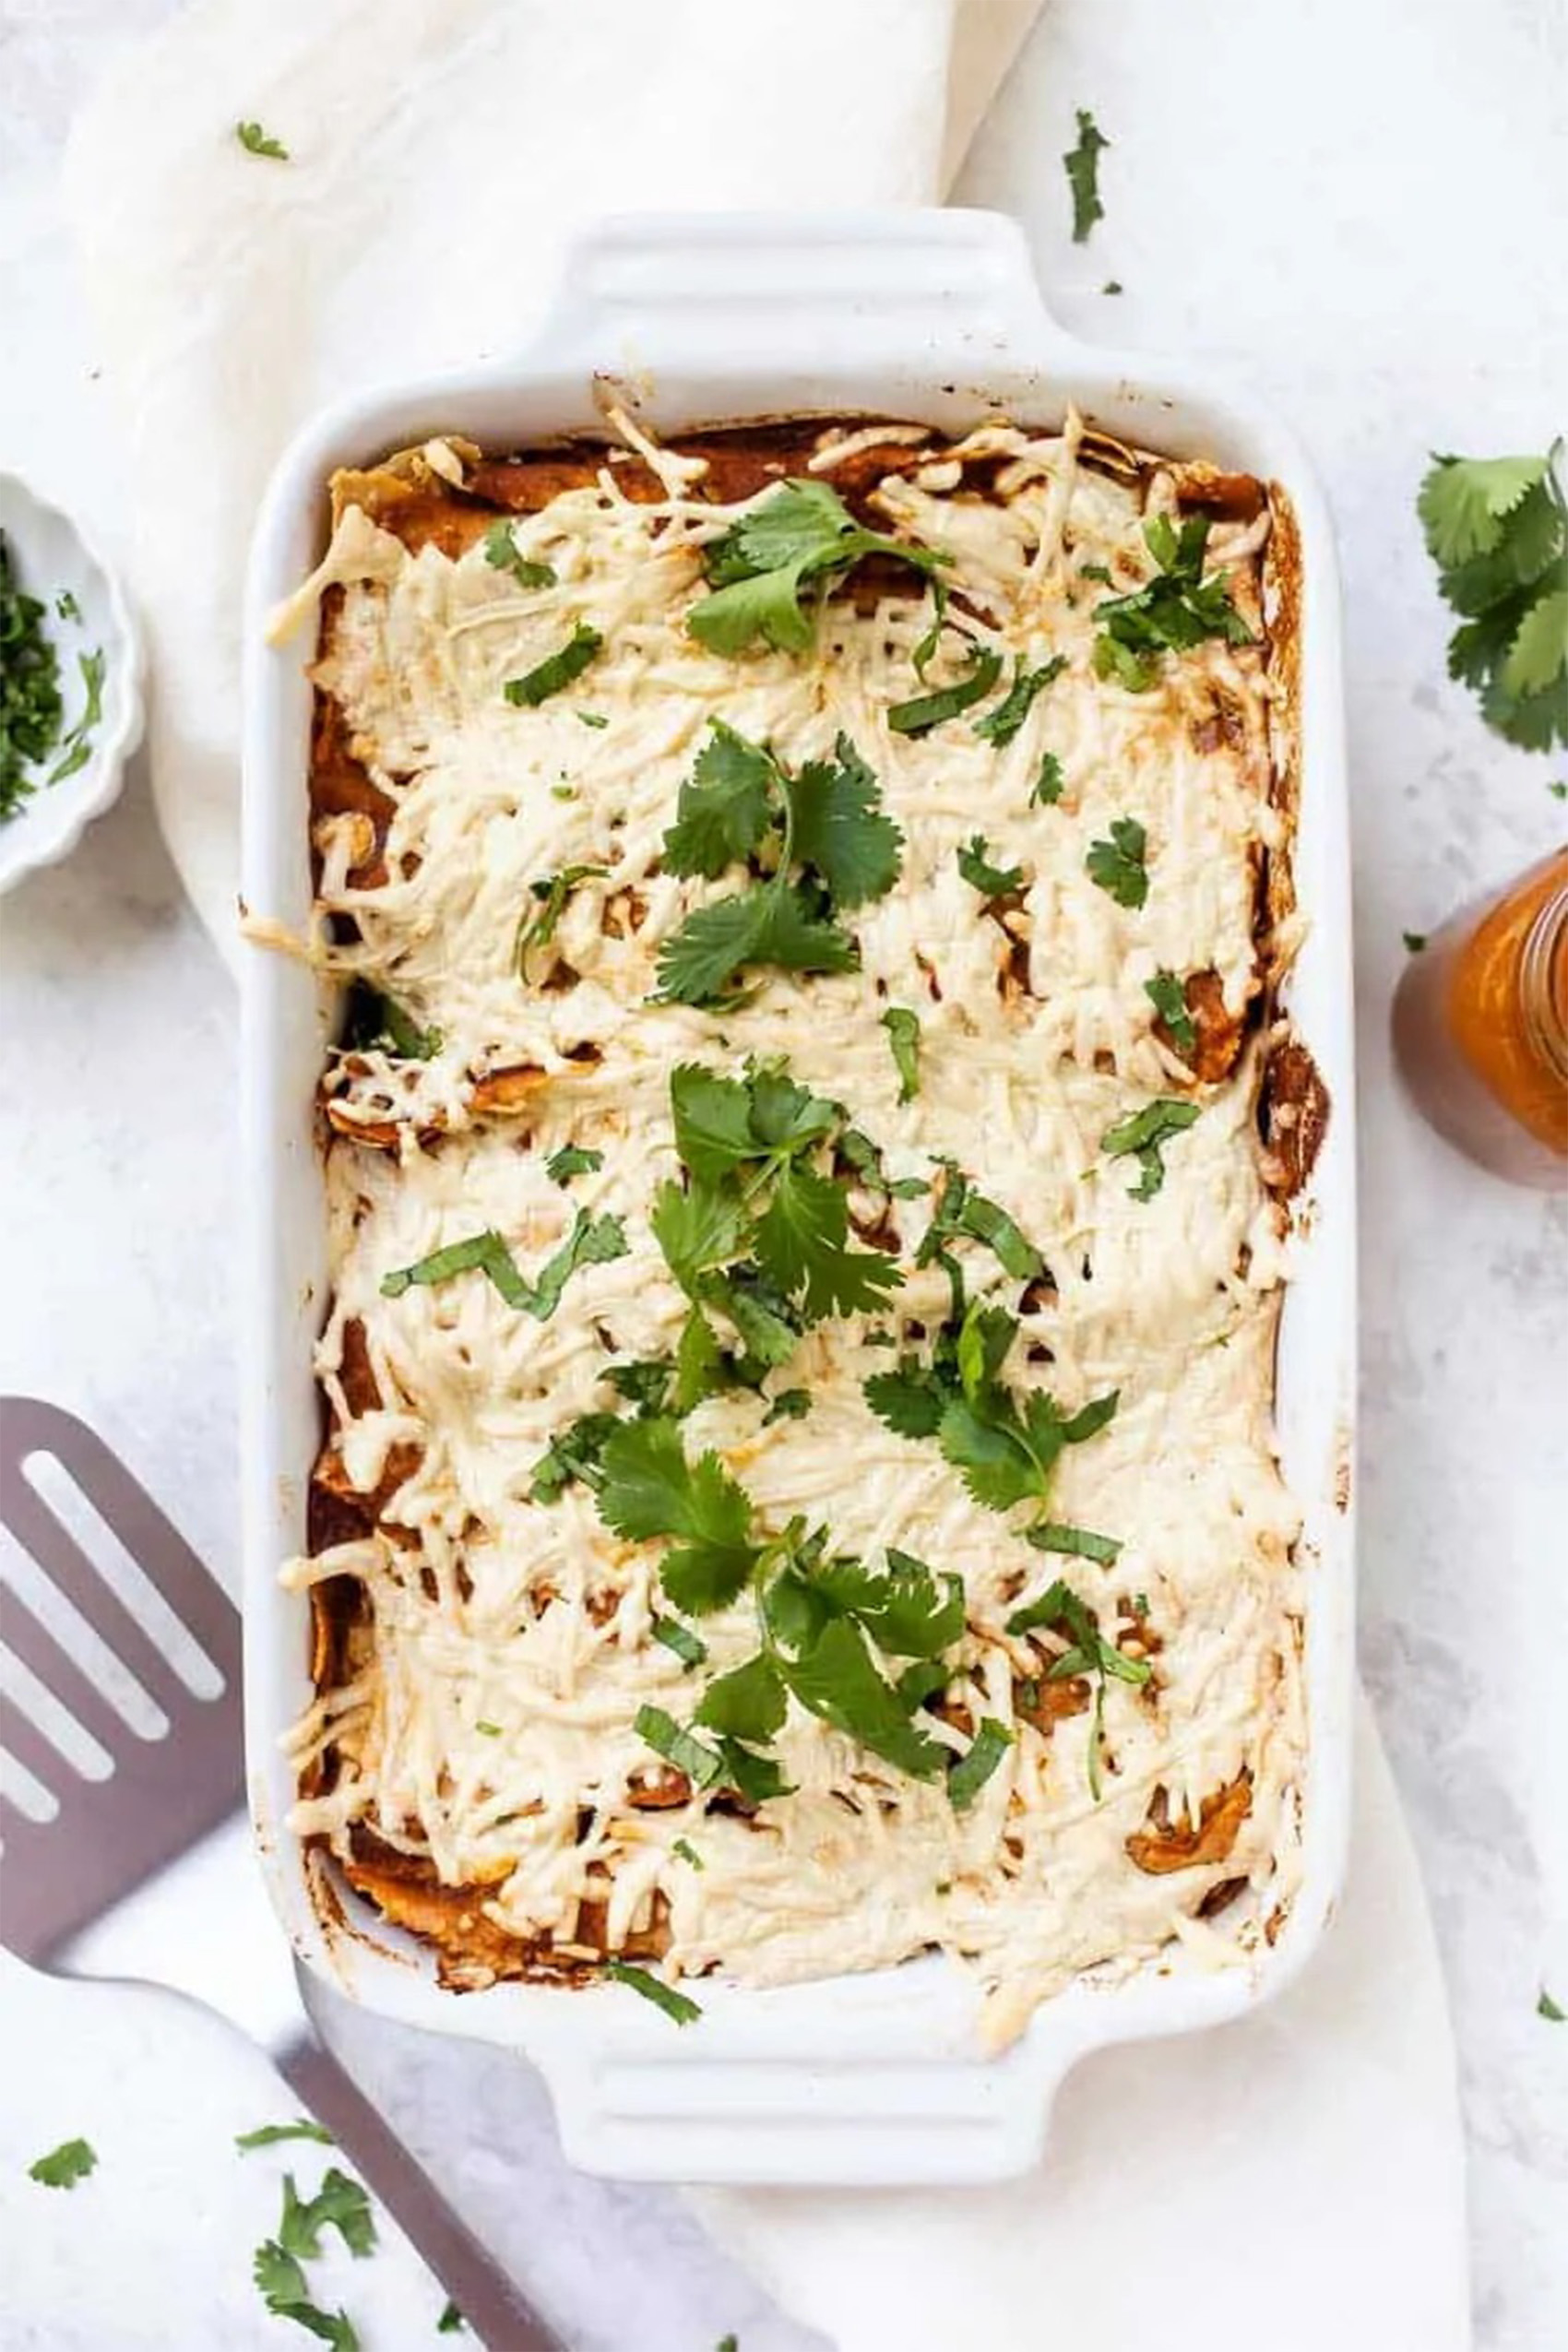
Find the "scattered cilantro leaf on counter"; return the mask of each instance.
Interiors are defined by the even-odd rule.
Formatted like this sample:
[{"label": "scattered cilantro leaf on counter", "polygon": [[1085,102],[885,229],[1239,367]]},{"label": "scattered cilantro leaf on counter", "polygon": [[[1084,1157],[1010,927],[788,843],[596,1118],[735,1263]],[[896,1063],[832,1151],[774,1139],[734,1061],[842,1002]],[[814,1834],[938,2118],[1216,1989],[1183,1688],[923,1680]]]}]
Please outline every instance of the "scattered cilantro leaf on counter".
[{"label": "scattered cilantro leaf on counter", "polygon": [[493,1229],[445,1246],[410,1266],[386,1273],[381,1284],[382,1296],[398,1298],[411,1286],[438,1284],[468,1271],[482,1271],[508,1305],[544,1322],[556,1311],[568,1278],[581,1266],[609,1263],[626,1254],[627,1245],[622,1221],[612,1215],[593,1216],[580,1209],[566,1239],[531,1283],[520,1273],[502,1236]]},{"label": "scattered cilantro leaf on counter", "polygon": [[555,936],[563,912],[573,891],[585,880],[603,878],[609,868],[594,863],[572,863],[554,873],[535,879],[529,885],[529,894],[538,904],[538,911],[520,919],[514,948],[514,961],[520,979],[528,980],[528,958],[532,951],[549,945]]},{"label": "scattered cilantro leaf on counter", "polygon": [[243,2153],[281,2143],[298,2140],[313,2142],[327,2145],[335,2144],[332,2133],[324,2126],[312,2119],[300,2118],[289,2122],[266,2125],[247,2132],[236,2135],[234,2144]]},{"label": "scattered cilantro leaf on counter", "polygon": [[762,1426],[766,1427],[782,1420],[803,1419],[810,1412],[812,1401],[810,1392],[802,1387],[790,1387],[777,1393],[772,1398],[764,1415]]},{"label": "scattered cilantro leaf on counter", "polygon": [[564,1184],[576,1174],[596,1172],[603,1166],[603,1153],[599,1149],[568,1143],[551,1154],[546,1162],[546,1173],[556,1184]]},{"label": "scattered cilantro leaf on counter", "polygon": [[950,560],[944,553],[861,528],[832,487],[817,479],[790,479],[742,517],[705,552],[705,569],[710,592],[695,603],[687,617],[689,633],[710,650],[731,658],[745,652],[758,639],[778,650],[800,653],[809,648],[814,637],[816,612],[802,608],[802,592],[811,585],[823,599],[864,555],[876,554],[896,558],[932,576]]},{"label": "scattered cilantro leaf on counter", "polygon": [[445,2334],[456,2334],[466,2330],[466,2322],[462,2313],[456,2302],[448,2299],[436,2322],[436,2333]]},{"label": "scattered cilantro leaf on counter", "polygon": [[994,685],[1002,671],[1002,657],[992,649],[971,642],[968,671],[956,682],[891,706],[886,714],[887,725],[893,731],[911,737],[921,737],[982,700]]},{"label": "scattered cilantro leaf on counter", "polygon": [[900,873],[903,835],[881,808],[877,779],[846,734],[837,735],[833,759],[807,762],[792,776],[768,752],[718,720],[680,795],[675,823],[664,835],[663,861],[671,873],[715,879],[733,864],[748,862],[753,870],[742,891],[695,909],[660,947],[657,972],[666,1000],[702,1004],[719,999],[749,964],[816,973],[852,969],[859,955],[853,939],[833,917],[885,895]]},{"label": "scattered cilantro leaf on counter", "polygon": [[660,2010],[677,2025],[683,2026],[695,2021],[703,2013],[700,2004],[649,1971],[634,1964],[612,1958],[604,1963],[603,1973],[613,1981],[624,1986]]},{"label": "scattered cilantro leaf on counter", "polygon": [[254,157],[282,160],[290,160],[290,151],[282,142],[268,135],[258,121],[238,121],[234,125],[234,136],[244,149]]},{"label": "scattered cilantro leaf on counter", "polygon": [[67,589],[60,592],[55,599],[55,612],[61,620],[80,623],[82,616],[79,605],[73,591]]},{"label": "scattered cilantro leaf on counter", "polygon": [[1071,193],[1073,208],[1073,243],[1086,243],[1095,224],[1105,216],[1099,191],[1099,157],[1111,144],[1098,127],[1088,109],[1075,109],[1076,138],[1074,147],[1064,153],[1063,160]]},{"label": "scattered cilantro leaf on counter", "polygon": [[1143,536],[1158,567],[1155,576],[1139,589],[1119,597],[1102,599],[1094,611],[1099,630],[1094,651],[1095,673],[1136,693],[1146,691],[1155,683],[1164,653],[1188,651],[1214,637],[1237,647],[1254,643],[1252,632],[1236,610],[1223,572],[1203,576],[1210,523],[1206,515],[1188,516],[1178,526],[1163,514],[1146,523]]},{"label": "scattered cilantro leaf on counter", "polygon": [[558,576],[552,565],[546,562],[524,557],[517,547],[514,523],[500,519],[491,527],[484,537],[483,549],[486,563],[493,568],[507,572],[524,588],[544,588],[557,585]]},{"label": "scattered cilantro leaf on counter", "polygon": [[967,1752],[948,1768],[947,1793],[955,1812],[966,1812],[1002,1762],[1014,1742],[1014,1735],[1005,1726],[989,1716],[981,1721]]},{"label": "scattered cilantro leaf on counter", "polygon": [[1103,296],[1119,296],[1125,291],[1120,280],[1109,279],[1102,284],[1100,291]]},{"label": "scattered cilantro leaf on counter", "polygon": [[739,2352],[738,2338],[731,2333],[720,2340],[715,2348],[715,2352]]},{"label": "scattered cilantro leaf on counter", "polygon": [[566,643],[526,673],[505,683],[504,697],[513,707],[536,707],[574,683],[588,668],[601,649],[604,642],[601,632],[579,621]]},{"label": "scattered cilantro leaf on counter", "polygon": [[1183,984],[1174,973],[1162,968],[1153,979],[1145,982],[1145,992],[1168,1031],[1178,1051],[1189,1057],[1196,1045],[1196,1029],[1186,1005]]},{"label": "scattered cilantro leaf on counter", "polygon": [[1034,806],[1053,806],[1061,801],[1064,786],[1064,777],[1059,757],[1054,753],[1047,752],[1042,755],[1036,779],[1029,795],[1029,805]]},{"label": "scattered cilantro leaf on counter", "polygon": [[78,2137],[65,2141],[33,2162],[28,2168],[28,2177],[38,2183],[53,2188],[71,2189],[93,2171],[98,2162],[96,2152],[86,2139]]},{"label": "scattered cilantro leaf on counter", "polygon": [[315,2197],[300,2200],[291,2175],[284,2175],[283,2207],[278,2239],[285,2253],[299,2259],[315,2259],[321,2254],[321,2232],[327,2227],[336,2227],[350,2253],[359,2259],[370,2254],[376,2241],[375,2223],[368,2194],[358,2181],[334,2167],[328,2168]]},{"label": "scattered cilantro leaf on counter", "polygon": [[1402,932],[1402,941],[1407,951],[1413,954],[1422,952],[1428,944],[1428,934],[1407,929]]},{"label": "scattered cilantro leaf on counter", "polygon": [[1086,869],[1094,883],[1124,908],[1134,911],[1145,905],[1149,888],[1146,863],[1146,832],[1137,820],[1123,817],[1112,821],[1110,838],[1093,840],[1086,859]]},{"label": "scattered cilantro leaf on counter", "polygon": [[1133,1198],[1145,1202],[1155,1196],[1163,1187],[1165,1172],[1160,1146],[1194,1124],[1200,1114],[1201,1106],[1193,1101],[1170,1098],[1158,1098],[1116,1123],[1101,1135],[1101,1148],[1109,1157],[1135,1156],[1141,1168],[1138,1182],[1129,1188]]},{"label": "scattered cilantro leaf on counter", "polygon": [[1568,2013],[1562,2008],[1546,1989],[1542,1987],[1537,2004],[1537,2014],[1545,2021],[1554,2023],[1568,2023]]},{"label": "scattered cilantro leaf on counter", "polygon": [[1011,742],[1023,727],[1036,696],[1054,681],[1067,666],[1065,656],[1053,656],[1037,669],[1026,670],[1021,656],[1016,662],[1013,682],[1004,697],[981,719],[974,722],[974,733],[1000,748]]},{"label": "scattered cilantro leaf on counter", "polygon": [[1025,880],[1024,870],[1018,866],[999,867],[989,861],[989,846],[984,836],[977,834],[956,853],[961,877],[985,899],[996,899],[1022,890]]},{"label": "scattered cilantro leaf on counter", "polygon": [[1448,646],[1448,673],[1477,691],[1487,723],[1520,748],[1544,750],[1568,742],[1568,505],[1560,473],[1562,441],[1542,456],[1474,459],[1437,457],[1423,481],[1417,505],[1429,552],[1439,571],[1439,590],[1462,619]]},{"label": "scattered cilantro leaf on counter", "polygon": [[15,815],[38,781],[27,770],[46,759],[59,742],[64,718],[57,652],[42,625],[45,609],[42,600],[27,594],[16,582],[6,536],[0,530],[0,822]]},{"label": "scattered cilantro leaf on counter", "polygon": [[651,1637],[669,1649],[689,1669],[703,1663],[707,1656],[707,1645],[694,1630],[673,1618],[658,1614],[650,1621],[649,1631]]},{"label": "scattered cilantro leaf on counter", "polygon": [[881,1025],[886,1032],[899,1081],[898,1100],[901,1106],[915,1099],[920,1090],[920,1071],[921,1027],[918,1016],[909,1008],[890,1005],[881,1016]]},{"label": "scattered cilantro leaf on counter", "polygon": [[253,2263],[253,2277],[270,2314],[291,2320],[331,2347],[331,2352],[360,2352],[360,2339],[344,2311],[326,2313],[311,2300],[308,2284],[299,2261],[273,2239],[257,2248]]}]

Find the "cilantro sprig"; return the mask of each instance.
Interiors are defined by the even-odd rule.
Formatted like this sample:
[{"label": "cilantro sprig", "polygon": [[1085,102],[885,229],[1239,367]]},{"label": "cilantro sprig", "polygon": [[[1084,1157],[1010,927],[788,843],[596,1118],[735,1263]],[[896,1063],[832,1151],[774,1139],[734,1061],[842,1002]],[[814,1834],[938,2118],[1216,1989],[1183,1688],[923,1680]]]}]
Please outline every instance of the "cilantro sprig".
[{"label": "cilantro sprig", "polygon": [[837,972],[853,968],[859,949],[837,916],[885,895],[899,876],[903,843],[899,828],[882,810],[878,780],[846,734],[837,735],[833,758],[807,761],[792,775],[769,751],[718,720],[678,798],[676,819],[663,838],[663,862],[673,874],[715,880],[735,864],[750,868],[742,891],[696,908],[660,948],[657,973],[665,999],[699,1005],[721,999],[747,967],[768,966],[802,972]]},{"label": "cilantro sprig", "polygon": [[[713,652],[736,658],[758,641],[783,652],[804,653],[814,643],[818,605],[863,557],[875,554],[897,559],[932,577],[951,560],[945,553],[861,528],[829,484],[814,479],[790,479],[742,517],[705,552],[705,570],[710,592],[694,604],[687,622],[691,635]],[[814,593],[810,611],[802,600],[808,589]]]},{"label": "cilantro sprig", "polygon": [[1475,690],[1489,725],[1521,748],[1547,751],[1568,741],[1568,503],[1560,474],[1562,441],[1543,456],[1470,459],[1439,456],[1424,477],[1418,510],[1443,598],[1462,618],[1447,647],[1449,674]]},{"label": "cilantro sprig", "polygon": [[[903,1278],[887,1253],[849,1246],[848,1190],[820,1164],[846,1135],[844,1108],[797,1085],[781,1063],[752,1062],[739,1079],[691,1063],[679,1064],[670,1078],[674,1140],[684,1180],[667,1179],[655,1194],[650,1222],[667,1263],[691,1304],[677,1360],[677,1407],[733,1377],[754,1386],[791,1355],[802,1327],[830,1316],[876,1311]],[[709,1317],[722,1314],[742,1340],[741,1357],[726,1360]]]},{"label": "cilantro sprig", "polygon": [[503,1236],[493,1228],[445,1246],[414,1264],[387,1273],[380,1284],[383,1296],[396,1299],[413,1286],[434,1286],[469,1271],[482,1271],[508,1305],[542,1322],[555,1313],[569,1277],[582,1266],[610,1263],[628,1253],[624,1226],[618,1217],[579,1210],[565,1240],[531,1282],[520,1272]]},{"label": "cilantro sprig", "polygon": [[1187,651],[1211,638],[1241,647],[1254,642],[1252,632],[1235,608],[1223,573],[1205,576],[1204,566],[1210,524],[1206,515],[1187,516],[1178,527],[1163,514],[1146,523],[1143,536],[1158,568],[1153,578],[1133,593],[1101,600],[1094,612],[1099,629],[1094,650],[1095,673],[1137,694],[1154,686],[1165,654]]}]

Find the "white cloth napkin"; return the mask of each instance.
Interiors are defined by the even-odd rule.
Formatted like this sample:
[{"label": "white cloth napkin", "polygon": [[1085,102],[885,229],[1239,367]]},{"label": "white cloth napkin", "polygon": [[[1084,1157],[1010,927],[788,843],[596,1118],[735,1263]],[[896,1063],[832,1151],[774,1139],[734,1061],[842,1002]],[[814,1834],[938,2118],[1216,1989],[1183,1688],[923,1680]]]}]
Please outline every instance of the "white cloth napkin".
[{"label": "white cloth napkin", "polygon": [[[563,233],[591,216],[621,210],[928,202],[944,194],[1039,0],[200,0],[113,74],[75,125],[66,165],[66,194],[92,304],[128,428],[137,534],[131,577],[148,624],[156,680],[150,745],[159,815],[181,875],[226,956],[235,956],[240,582],[255,510],[270,468],[296,425],[317,406],[359,386],[465,363],[519,345],[547,294]],[[255,122],[290,150],[286,162],[249,154],[233,135],[238,121]]]},{"label": "white cloth napkin", "polygon": [[[119,67],[75,129],[67,193],[110,377],[119,389],[138,527],[131,568],[154,652],[152,773],[165,835],[193,897],[225,953],[233,953],[240,580],[254,505],[277,451],[314,405],[371,381],[458,364],[518,345],[544,299],[562,233],[589,214],[619,209],[927,201],[943,195],[1039,4],[1030,0],[202,0]],[[1272,2352],[1318,2352],[1332,2340],[1386,2352],[1458,2352],[1467,2340],[1461,2146],[1443,1989],[1414,1862],[1374,1733],[1363,1722],[1355,1869],[1347,1915],[1320,1966],[1274,2010],[1216,2036],[1098,2056],[1064,2089],[1043,2170],[1006,2189],[944,2195],[707,2192],[696,2201],[707,2225],[846,2352],[1052,2352],[1081,2341],[1102,2352],[1237,2352],[1266,2338]],[[287,163],[247,155],[232,133],[244,118],[289,146]],[[422,2090],[389,2061],[380,2095],[394,2112]],[[375,2033],[355,2032],[356,2061],[374,2078]]]}]

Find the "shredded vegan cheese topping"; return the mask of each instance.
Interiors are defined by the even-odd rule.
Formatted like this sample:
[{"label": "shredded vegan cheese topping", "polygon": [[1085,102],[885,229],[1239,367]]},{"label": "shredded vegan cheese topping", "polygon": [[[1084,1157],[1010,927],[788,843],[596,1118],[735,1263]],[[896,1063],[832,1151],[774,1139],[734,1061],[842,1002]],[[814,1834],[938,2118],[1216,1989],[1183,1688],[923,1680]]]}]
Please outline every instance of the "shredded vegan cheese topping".
[{"label": "shredded vegan cheese topping", "polygon": [[[365,1839],[452,1889],[530,1966],[654,1950],[668,1974],[767,1984],[885,1966],[936,1947],[979,1970],[999,2036],[1077,1973],[1146,1964],[1175,1941],[1218,1966],[1253,1951],[1293,1883],[1303,1752],[1298,1515],[1275,1458],[1272,1367],[1287,1220],[1265,1185],[1255,1119],[1264,1039],[1237,1043],[1260,988],[1259,867],[1284,849],[1268,628],[1267,511],[1214,523],[1207,555],[1254,640],[1172,652],[1146,692],[1096,674],[1097,605],[1153,574],[1143,526],[1182,497],[1179,469],[1101,469],[1073,417],[1059,434],[992,422],[953,444],[906,427],[824,430],[812,478],[881,448],[889,465],[869,497],[873,526],[943,552],[962,632],[1026,669],[1064,661],[1006,744],[976,732],[980,707],[914,735],[889,727],[933,613],[923,577],[872,572],[825,603],[811,651],[715,654],[690,634],[707,549],[769,493],[716,504],[702,462],[635,435],[586,482],[510,524],[529,588],[472,541],[456,555],[348,501],[322,563],[277,622],[279,635],[326,611],[315,675],[389,814],[317,813],[317,964],[384,992],[433,1048],[422,1057],[381,1043],[338,1051],[325,1078],[333,1302],[317,1354],[339,1488],[373,1502],[364,1532],[287,1564],[291,1585],[353,1579],[363,1617],[293,1739],[303,1789],[292,1823],[352,1864]],[[968,1627],[920,1728],[959,1757],[984,1718],[1014,1736],[970,1805],[897,1770],[793,1700],[772,1748],[791,1790],[749,1811],[671,1772],[634,1727],[644,1705],[687,1723],[704,1683],[757,1648],[750,1596],[702,1619],[700,1674],[653,1636],[663,1544],[613,1535],[585,1484],[531,1501],[535,1466],[578,1416],[628,1409],[604,1377],[610,1364],[671,1353],[688,1308],[648,1225],[655,1188],[676,1175],[669,1077],[683,1063],[737,1075],[755,1057],[843,1106],[896,1182],[956,1163],[1036,1246],[1049,1277],[1022,1284],[974,1237],[953,1244],[970,1294],[1018,1317],[1002,1377],[1020,1395],[1045,1387],[1067,1414],[1114,1389],[1110,1425],[1061,1455],[1049,1515],[1115,1539],[1115,1560],[1044,1557],[1021,1539],[1028,1513],[984,1507],[936,1444],[898,1436],[868,1406],[862,1383],[934,1335],[950,1309],[947,1276],[913,1261],[939,1194],[851,1194],[855,1222],[896,1253],[905,1280],[880,1313],[821,1320],[763,1387],[707,1397],[682,1424],[687,1458],[714,1447],[773,1530],[798,1514],[876,1566],[892,1548],[962,1578]],[[740,886],[669,872],[663,838],[715,719],[795,768],[850,739],[903,837],[898,881],[849,916],[859,968],[818,977],[761,969],[722,1007],[659,1001],[658,953],[693,910]],[[547,1320],[517,1311],[479,1270],[385,1294],[385,1277],[489,1229],[531,1281],[584,1211],[621,1220],[625,1253],[575,1271]],[[1067,1637],[1004,1629],[1060,1573],[1146,1681],[1050,1681]],[[1149,1197],[1101,1138],[1158,1097],[1196,1102]],[[1129,907],[1092,876],[1088,853],[1125,819],[1143,828],[1146,899]],[[1179,1052],[1148,992],[1158,975],[1203,976],[1187,996],[1227,1053]],[[505,694],[588,626],[602,643],[577,677],[531,707]],[[907,1101],[881,1016],[895,1005],[919,1016],[919,1082]],[[988,903],[957,862],[977,834],[1022,886]],[[518,934],[564,875],[554,932],[518,966]],[[545,1165],[568,1142],[603,1156],[563,1182]],[[457,485],[473,454],[433,444],[426,465]],[[483,1981],[501,1963],[494,1932],[456,1981]],[[763,1418],[783,1388],[809,1392],[800,1417]],[[949,633],[924,685],[960,672]],[[1034,792],[1048,754],[1062,778],[1056,799]],[[627,493],[632,449],[659,481]]]}]

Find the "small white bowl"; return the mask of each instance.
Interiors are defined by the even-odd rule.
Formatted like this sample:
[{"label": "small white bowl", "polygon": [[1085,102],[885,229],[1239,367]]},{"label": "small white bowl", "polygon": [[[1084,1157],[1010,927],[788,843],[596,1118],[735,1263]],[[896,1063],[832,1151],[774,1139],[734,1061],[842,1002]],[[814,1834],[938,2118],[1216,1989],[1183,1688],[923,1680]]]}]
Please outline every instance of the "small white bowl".
[{"label": "small white bowl", "polygon": [[[121,790],[125,763],[139,743],[144,730],[143,655],[140,636],[118,582],[70,517],[39,497],[18,477],[0,471],[0,529],[6,537],[17,583],[45,604],[44,626],[58,652],[65,731],[81,713],[85,691],[77,656],[101,648],[105,658],[101,716],[89,741],[86,764],[53,786],[42,780],[13,816],[0,824],[0,895],[35,868],[59,861],[73,849],[86,826],[113,804]],[[60,617],[56,600],[67,594],[75,600],[80,619]]]}]

